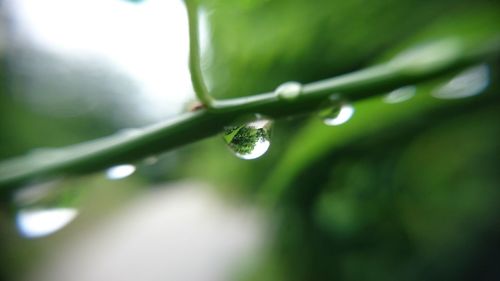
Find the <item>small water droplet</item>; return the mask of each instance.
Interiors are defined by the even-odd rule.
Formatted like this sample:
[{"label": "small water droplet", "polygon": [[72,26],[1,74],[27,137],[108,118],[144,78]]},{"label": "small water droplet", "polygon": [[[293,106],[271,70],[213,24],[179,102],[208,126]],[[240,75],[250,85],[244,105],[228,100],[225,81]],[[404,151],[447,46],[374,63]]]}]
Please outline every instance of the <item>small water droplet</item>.
[{"label": "small water droplet", "polygon": [[345,123],[350,120],[354,113],[354,108],[351,104],[344,101],[340,101],[335,105],[320,112],[320,116],[323,120],[324,124],[331,126],[337,126]]},{"label": "small water droplet", "polygon": [[468,97],[480,94],[486,89],[490,82],[489,75],[489,69],[487,65],[480,65],[473,67],[469,68],[459,74],[447,83],[440,87],[435,90],[432,94],[434,97],[442,99],[456,99]]},{"label": "small water droplet", "polygon": [[63,228],[76,218],[78,211],[73,208],[60,208],[38,209],[20,209],[16,215],[16,225],[19,232],[23,237],[30,238],[38,238],[50,235],[50,234],[54,233]]},{"label": "small water droplet", "polygon": [[131,175],[135,172],[136,168],[134,165],[128,164],[124,164],[120,165],[114,166],[106,170],[106,175],[108,179],[115,180],[122,179],[127,177]]},{"label": "small water droplet", "polygon": [[281,84],[275,91],[275,93],[280,99],[287,100],[292,100],[297,98],[300,94],[302,90],[302,85],[298,82],[292,81]]},{"label": "small water droplet", "polygon": [[406,86],[394,90],[387,94],[383,99],[384,102],[392,104],[398,103],[406,101],[410,99],[415,95],[416,91],[416,87],[414,86]]},{"label": "small water droplet", "polygon": [[265,119],[261,119],[239,126],[234,126],[226,128],[224,132],[224,140],[237,157],[248,160],[251,159],[255,159],[265,154],[270,145],[270,130],[272,125],[272,121]]},{"label": "small water droplet", "polygon": [[74,206],[78,199],[79,193],[70,185],[66,179],[61,178],[43,182],[35,182],[16,190],[12,197],[12,204],[15,210],[15,220],[16,226],[20,235],[26,238],[35,238],[47,236],[58,231],[70,223],[77,215],[78,211]]}]

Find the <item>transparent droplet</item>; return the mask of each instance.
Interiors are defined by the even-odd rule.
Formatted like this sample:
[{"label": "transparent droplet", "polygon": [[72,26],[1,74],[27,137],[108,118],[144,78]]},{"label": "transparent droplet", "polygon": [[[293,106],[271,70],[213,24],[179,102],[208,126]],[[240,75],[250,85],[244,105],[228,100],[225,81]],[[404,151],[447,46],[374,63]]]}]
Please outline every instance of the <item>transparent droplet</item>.
[{"label": "transparent droplet", "polygon": [[325,124],[331,126],[337,126],[345,123],[350,120],[354,113],[354,107],[349,103],[342,101],[341,102],[337,102],[337,104],[333,106],[323,110],[320,112],[320,116]]},{"label": "transparent droplet", "polygon": [[298,82],[292,81],[281,84],[275,91],[275,93],[280,99],[287,100],[292,100],[298,97],[300,94],[302,90],[302,85]]},{"label": "transparent droplet", "polygon": [[136,168],[134,165],[128,164],[124,164],[120,165],[114,166],[106,170],[106,175],[108,179],[115,180],[122,179],[127,177],[131,175],[135,172]]},{"label": "transparent droplet", "polygon": [[47,236],[60,230],[74,220],[78,214],[78,210],[71,208],[58,208],[38,209],[35,208],[31,209],[21,209],[16,212],[16,225],[19,232],[24,238],[38,238]]},{"label": "transparent droplet", "polygon": [[450,81],[442,86],[436,89],[432,94],[434,97],[442,99],[456,99],[468,97],[480,94],[486,89],[490,82],[489,73],[489,69],[487,65],[481,65],[473,67],[467,69],[456,76]]},{"label": "transparent droplet", "polygon": [[63,178],[60,178],[49,181],[35,182],[18,189],[12,194],[11,201],[12,206],[15,211],[15,224],[21,236],[28,238],[35,238],[47,236],[61,229],[70,223],[78,214],[78,210],[75,206],[79,200],[81,193],[73,185],[73,181]]},{"label": "transparent droplet", "polygon": [[270,130],[272,125],[272,121],[265,119],[262,119],[239,126],[234,126],[226,128],[224,132],[224,139],[228,146],[234,153],[238,157],[242,159],[255,159],[265,154],[270,145]]},{"label": "transparent droplet", "polygon": [[394,90],[387,94],[383,99],[384,102],[392,104],[398,103],[406,101],[410,99],[415,95],[416,91],[416,87],[414,86],[406,86]]}]

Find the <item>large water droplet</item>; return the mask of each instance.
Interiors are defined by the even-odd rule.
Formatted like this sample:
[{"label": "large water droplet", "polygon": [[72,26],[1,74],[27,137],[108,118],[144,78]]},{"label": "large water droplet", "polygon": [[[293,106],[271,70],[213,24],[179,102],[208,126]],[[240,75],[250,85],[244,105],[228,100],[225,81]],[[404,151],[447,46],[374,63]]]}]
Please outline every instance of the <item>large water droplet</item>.
[{"label": "large water droplet", "polygon": [[298,97],[300,94],[302,90],[302,85],[298,82],[292,81],[281,84],[275,91],[275,93],[280,99],[287,100],[292,100]]},{"label": "large water droplet", "polygon": [[490,82],[489,75],[489,69],[487,65],[480,65],[473,67],[469,68],[459,74],[450,81],[444,85],[436,89],[432,94],[434,97],[442,99],[455,99],[468,97],[480,94],[486,89]]},{"label": "large water droplet", "polygon": [[270,145],[270,132],[272,121],[265,119],[261,119],[239,126],[235,126],[226,128],[224,134],[224,140],[237,157],[244,159],[255,159],[266,153]]},{"label": "large water droplet", "polygon": [[349,103],[342,101],[334,106],[321,111],[320,116],[325,124],[331,126],[337,126],[345,123],[350,120],[354,113],[354,107]]},{"label": "large water droplet", "polygon": [[135,172],[136,168],[134,165],[128,164],[122,164],[124,165],[120,165],[114,166],[106,170],[106,175],[108,179],[115,180],[122,179],[127,177],[131,175]]},{"label": "large water droplet", "polygon": [[12,196],[12,203],[16,211],[15,217],[17,229],[22,236],[28,238],[36,238],[49,235],[61,229],[67,225],[77,216],[78,212],[73,206],[78,199],[79,193],[74,190],[63,178],[50,181],[33,183],[17,190]]},{"label": "large water droplet", "polygon": [[406,86],[394,90],[387,94],[383,99],[384,102],[392,104],[398,103],[406,101],[410,99],[415,95],[416,91],[416,87],[414,86]]},{"label": "large water droplet", "polygon": [[49,209],[22,209],[17,212],[16,217],[16,225],[20,234],[24,237],[29,238],[38,238],[47,236],[63,228],[71,222],[78,214],[78,210],[71,208],[51,208]]}]

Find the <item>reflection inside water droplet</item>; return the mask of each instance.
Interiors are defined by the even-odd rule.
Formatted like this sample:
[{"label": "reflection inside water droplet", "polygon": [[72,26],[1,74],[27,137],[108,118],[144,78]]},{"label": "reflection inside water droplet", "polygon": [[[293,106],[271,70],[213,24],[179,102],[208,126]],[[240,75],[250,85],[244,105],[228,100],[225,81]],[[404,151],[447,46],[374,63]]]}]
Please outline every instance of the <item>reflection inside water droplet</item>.
[{"label": "reflection inside water droplet", "polygon": [[224,132],[224,140],[237,157],[244,159],[255,159],[265,154],[270,145],[270,131],[272,123],[270,120],[262,119],[239,126],[227,127]]},{"label": "reflection inside water droplet", "polygon": [[300,94],[302,90],[302,86],[300,83],[293,81],[289,82],[287,82],[282,84],[275,90],[275,94],[281,99],[286,100],[292,100],[298,97]]},{"label": "reflection inside water droplet", "polygon": [[78,210],[71,208],[52,208],[50,209],[22,209],[17,212],[16,217],[16,225],[20,234],[24,237],[29,238],[37,238],[49,235],[61,229],[70,223],[78,214]]},{"label": "reflection inside water droplet", "polygon": [[432,94],[434,97],[444,99],[455,99],[468,97],[480,94],[482,92],[486,89],[490,82],[489,75],[489,69],[487,65],[480,65],[467,69],[459,74],[450,81],[444,85],[436,89]]},{"label": "reflection inside water droplet", "polygon": [[350,120],[354,113],[354,107],[350,103],[344,102],[338,102],[338,104],[334,106],[321,111],[320,116],[325,124],[331,126],[337,126],[345,123]]},{"label": "reflection inside water droplet", "polygon": [[416,91],[416,87],[414,86],[406,86],[394,90],[387,94],[383,99],[384,102],[392,104],[398,103],[406,101],[410,99],[415,95]]},{"label": "reflection inside water droplet", "polygon": [[134,165],[128,164],[122,164],[124,165],[120,165],[114,166],[106,170],[106,175],[108,179],[115,180],[125,178],[131,175],[135,172],[136,168]]}]

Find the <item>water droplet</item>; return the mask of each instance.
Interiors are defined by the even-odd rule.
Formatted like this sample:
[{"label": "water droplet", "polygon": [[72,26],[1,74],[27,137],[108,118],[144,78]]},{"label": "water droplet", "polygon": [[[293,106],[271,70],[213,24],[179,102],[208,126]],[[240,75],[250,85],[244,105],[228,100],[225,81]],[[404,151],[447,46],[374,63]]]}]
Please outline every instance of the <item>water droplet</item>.
[{"label": "water droplet", "polygon": [[436,89],[432,94],[434,97],[442,99],[456,99],[468,97],[480,94],[482,92],[486,89],[489,84],[489,69],[487,65],[481,65],[473,67],[467,69],[456,76],[450,81],[442,86]]},{"label": "water droplet", "polygon": [[345,123],[350,120],[354,113],[354,107],[349,103],[342,101],[336,105],[321,111],[320,116],[325,124],[331,126],[337,126]]},{"label": "water droplet", "polygon": [[392,104],[398,103],[406,101],[410,99],[415,95],[416,91],[416,87],[414,86],[406,86],[394,90],[387,94],[383,99],[384,102]]},{"label": "water droplet", "polygon": [[120,165],[114,166],[106,170],[106,175],[108,179],[115,180],[122,179],[127,177],[131,175],[135,172],[136,168],[134,165],[128,164],[122,164],[124,165]]},{"label": "water droplet", "polygon": [[17,212],[16,217],[16,225],[20,234],[24,237],[29,238],[38,238],[47,236],[63,228],[76,218],[78,211],[73,208],[51,208],[47,209],[22,209]]},{"label": "water droplet", "polygon": [[78,200],[80,193],[71,186],[71,181],[61,178],[50,181],[40,182],[36,182],[16,190],[12,197],[11,202],[16,211],[15,219],[16,226],[21,236],[28,238],[35,238],[47,236],[61,229],[67,225],[77,216],[78,212],[74,206]]},{"label": "water droplet", "polygon": [[237,157],[244,159],[255,159],[266,153],[270,145],[270,130],[272,125],[272,121],[265,119],[262,119],[239,126],[235,126],[226,128],[224,134],[224,140]]},{"label": "water droplet", "polygon": [[287,100],[292,100],[297,98],[300,94],[302,90],[302,85],[298,82],[292,81],[281,84],[275,91],[275,93],[280,99]]}]

